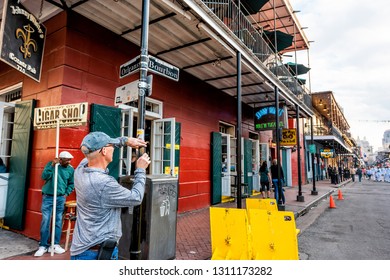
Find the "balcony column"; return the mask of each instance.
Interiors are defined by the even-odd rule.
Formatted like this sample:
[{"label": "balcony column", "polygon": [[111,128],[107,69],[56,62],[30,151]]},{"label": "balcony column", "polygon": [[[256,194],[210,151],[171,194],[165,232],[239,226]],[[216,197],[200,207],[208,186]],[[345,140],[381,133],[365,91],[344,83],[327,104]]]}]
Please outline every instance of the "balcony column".
[{"label": "balcony column", "polygon": [[241,173],[242,175],[241,157],[242,151],[241,147],[242,127],[242,106],[241,85],[241,52],[237,51],[236,55],[237,65],[237,134],[236,132],[237,138],[236,156],[237,162],[237,187],[236,185],[237,193],[237,208],[241,209],[242,207],[242,200],[241,202],[242,197],[241,188],[242,180]]},{"label": "balcony column", "polygon": [[301,153],[300,134],[300,120],[299,116],[300,112],[299,106],[300,105],[296,104],[296,124],[297,144],[297,154],[298,180],[298,190],[297,201],[302,202],[304,202],[304,197],[302,194],[302,185],[301,166]]},{"label": "balcony column", "polygon": [[[312,177],[313,188],[311,192],[312,195],[318,195],[318,191],[316,189],[315,171],[314,165],[314,161],[315,153],[311,153],[311,157],[312,173],[313,179]],[[311,128],[311,145],[314,145],[313,132],[314,131],[313,124],[313,117],[310,118]]]},{"label": "balcony column", "polygon": [[[275,86],[275,118],[276,128],[275,126],[276,132],[276,152],[277,160],[278,180],[278,184],[282,183],[281,182],[281,174],[280,169],[281,163],[280,158],[281,160],[280,153],[280,137],[281,139],[279,124],[279,90],[277,86]],[[277,201],[279,211],[283,211],[285,210],[285,206],[281,204],[281,195],[282,189],[281,187],[277,189],[275,189],[275,191],[279,191],[278,195],[279,199],[279,201]]]}]

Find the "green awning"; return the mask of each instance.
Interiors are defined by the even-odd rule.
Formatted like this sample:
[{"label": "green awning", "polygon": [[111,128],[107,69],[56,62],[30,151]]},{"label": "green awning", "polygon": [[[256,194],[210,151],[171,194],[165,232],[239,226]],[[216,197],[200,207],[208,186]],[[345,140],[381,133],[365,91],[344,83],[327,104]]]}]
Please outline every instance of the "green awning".
[{"label": "green awning", "polygon": [[307,67],[302,64],[296,64],[292,62],[287,62],[289,63],[284,64],[292,75],[295,76],[305,74],[311,69]]},{"label": "green awning", "polygon": [[241,5],[244,6],[244,10],[243,8],[242,11],[245,15],[255,14],[259,12],[260,10],[269,0],[241,0]]},{"label": "green awning", "polygon": [[[283,32],[276,30],[276,34],[277,52],[278,52],[291,46],[293,42],[293,36]],[[273,51],[275,51],[275,31],[264,31],[263,33],[263,37],[270,46]]]},{"label": "green awning", "polygon": [[299,78],[297,79],[298,81],[301,85],[305,85],[306,83],[306,79]]}]

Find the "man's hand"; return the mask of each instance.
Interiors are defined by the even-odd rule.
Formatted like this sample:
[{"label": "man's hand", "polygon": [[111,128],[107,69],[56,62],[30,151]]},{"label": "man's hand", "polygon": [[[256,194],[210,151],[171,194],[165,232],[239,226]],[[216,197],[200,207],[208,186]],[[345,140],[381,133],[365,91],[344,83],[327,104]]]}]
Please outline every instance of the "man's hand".
[{"label": "man's hand", "polygon": [[59,159],[57,158],[55,158],[52,162],[52,166],[55,166],[58,162],[59,164]]},{"label": "man's hand", "polygon": [[144,140],[136,138],[130,137],[128,137],[127,143],[126,141],[127,146],[129,146],[133,148],[137,149],[141,147],[145,147],[147,146],[147,142],[144,141]]},{"label": "man's hand", "polygon": [[149,165],[151,161],[150,162],[150,158],[148,154],[146,153],[145,153],[140,157],[139,157],[136,163],[136,168],[141,168],[146,169]]}]

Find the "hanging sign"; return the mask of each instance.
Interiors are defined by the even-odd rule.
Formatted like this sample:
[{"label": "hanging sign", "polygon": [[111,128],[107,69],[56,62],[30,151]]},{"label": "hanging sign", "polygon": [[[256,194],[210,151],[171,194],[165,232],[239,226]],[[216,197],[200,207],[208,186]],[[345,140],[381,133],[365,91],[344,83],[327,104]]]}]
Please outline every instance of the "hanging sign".
[{"label": "hanging sign", "polygon": [[34,130],[55,128],[57,124],[57,119],[61,120],[59,122],[60,127],[72,127],[86,125],[87,121],[88,109],[88,102],[83,103],[71,104],[38,108],[35,108],[34,115]]},{"label": "hanging sign", "polygon": [[44,46],[46,35],[46,27],[39,23],[38,19],[31,13],[17,0],[5,0],[3,10],[0,33],[0,59],[9,65],[38,82],[40,81],[42,65],[42,61],[44,50]]},{"label": "hanging sign", "polygon": [[[269,106],[265,107],[261,107],[255,108],[254,120],[255,126],[255,130],[271,130],[276,129],[276,107],[274,106]],[[279,110],[277,114],[278,116],[279,124],[279,128],[283,128],[284,126],[284,117],[285,111],[283,108],[279,108]]]},{"label": "hanging sign", "polygon": [[280,145],[285,146],[292,146],[297,145],[296,129],[294,128],[292,129],[283,129],[282,132],[281,138]]},{"label": "hanging sign", "polygon": [[320,156],[323,158],[333,158],[334,156],[334,149],[330,149],[324,148],[326,149],[320,149]]}]

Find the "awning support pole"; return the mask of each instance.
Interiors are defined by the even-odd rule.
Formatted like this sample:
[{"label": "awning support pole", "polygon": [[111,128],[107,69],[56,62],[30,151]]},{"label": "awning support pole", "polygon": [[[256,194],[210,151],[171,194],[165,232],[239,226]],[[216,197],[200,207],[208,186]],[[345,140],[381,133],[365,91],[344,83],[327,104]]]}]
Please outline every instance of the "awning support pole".
[{"label": "awning support pole", "polygon": [[[313,188],[311,192],[312,195],[318,195],[318,191],[316,189],[315,174],[314,161],[315,153],[313,153],[311,154],[312,172],[312,177]],[[314,145],[314,134],[313,121],[313,117],[310,118],[311,130],[311,145]]]},{"label": "awning support pole", "polygon": [[236,153],[237,175],[237,184],[236,188],[237,192],[237,208],[242,209],[242,192],[241,188],[242,180],[241,173],[242,175],[241,157],[242,151],[241,147],[242,127],[242,106],[241,101],[242,103],[241,88],[241,53],[237,50],[237,58],[236,56],[237,62],[237,142]]},{"label": "awning support pole", "polygon": [[300,134],[300,120],[299,115],[300,113],[299,106],[300,105],[296,104],[296,124],[297,144],[297,149],[298,175],[298,190],[297,201],[302,202],[304,202],[304,197],[302,194],[302,185],[301,166],[301,153]]}]

